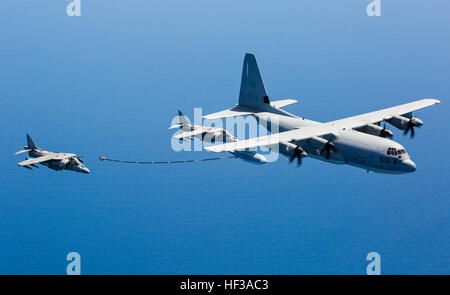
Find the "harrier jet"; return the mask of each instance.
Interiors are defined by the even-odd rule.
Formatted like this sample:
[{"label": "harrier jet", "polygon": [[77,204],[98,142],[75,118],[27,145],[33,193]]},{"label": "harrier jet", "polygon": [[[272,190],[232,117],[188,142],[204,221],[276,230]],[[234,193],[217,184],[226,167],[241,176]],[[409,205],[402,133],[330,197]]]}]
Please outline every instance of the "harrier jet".
[{"label": "harrier jet", "polygon": [[[262,124],[272,131],[270,135],[206,147],[205,149],[214,152],[233,152],[263,146],[267,146],[288,157],[291,162],[297,159],[299,166],[303,157],[309,157],[336,164],[347,164],[379,173],[394,174],[410,173],[416,171],[416,166],[402,145],[388,138],[393,136],[392,132],[380,126],[382,122],[388,123],[414,137],[415,133],[414,128],[422,126],[423,122],[412,114],[415,111],[441,102],[434,99],[424,99],[364,114],[324,123],[314,121],[288,113],[280,108],[298,101],[292,100],[271,101],[267,93],[254,55],[247,53],[244,60],[239,98],[238,104],[233,108],[205,116],[206,119],[217,119],[237,116],[252,115]],[[271,124],[276,124],[277,129],[273,129]]]},{"label": "harrier jet", "polygon": [[19,151],[15,153],[16,155],[27,152],[32,159],[27,159],[17,164],[20,166],[28,169],[33,170],[31,167],[39,168],[38,163],[42,165],[46,166],[51,169],[59,171],[62,170],[70,170],[87,174],[90,173],[90,170],[82,164],[81,156],[77,156],[76,154],[68,153],[62,153],[52,152],[41,149],[36,146],[30,136],[27,133],[27,146],[24,147],[24,150]]},{"label": "harrier jet", "polygon": [[[185,117],[181,111],[179,111],[179,122],[176,124],[168,128],[170,129],[179,128],[180,132],[172,137],[176,139],[183,140],[189,140],[194,137],[199,139],[205,142],[211,143],[218,142],[235,142],[239,141],[228,132],[228,131],[221,128],[209,127],[202,126],[193,124]],[[267,159],[262,155],[252,151],[234,151],[229,153],[233,154],[236,157],[241,159],[247,162],[255,164],[263,164],[267,162]]]}]

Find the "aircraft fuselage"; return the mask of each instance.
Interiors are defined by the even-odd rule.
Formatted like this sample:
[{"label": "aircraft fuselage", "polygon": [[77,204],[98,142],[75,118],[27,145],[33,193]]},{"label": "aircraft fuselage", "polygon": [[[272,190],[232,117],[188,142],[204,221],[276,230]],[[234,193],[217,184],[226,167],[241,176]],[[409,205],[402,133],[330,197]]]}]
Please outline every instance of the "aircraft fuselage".
[{"label": "aircraft fuselage", "polygon": [[[76,159],[69,160],[65,159],[60,161],[56,160],[51,160],[39,163],[40,164],[49,168],[53,170],[59,171],[64,170],[70,170],[87,174],[90,173],[89,169],[82,164]],[[33,158],[37,158],[45,155],[50,153],[51,152],[41,149],[35,149],[29,152],[28,151],[29,156]]]},{"label": "aircraft fuselage", "polygon": [[[416,166],[402,145],[392,140],[385,138],[349,129],[343,129],[333,135],[323,136],[323,140],[333,142],[335,149],[330,155],[328,160],[322,150],[324,145],[321,141],[310,139],[294,143],[308,153],[309,157],[336,164],[347,164],[380,173],[391,174],[402,174],[416,171]],[[287,112],[281,110],[281,114],[265,113],[257,113],[253,115],[257,118],[258,123],[262,124],[272,131],[271,123],[275,117],[278,122],[278,133],[312,125],[321,124],[318,122],[295,116]],[[285,156],[290,157],[292,153],[285,144],[280,143],[279,152]],[[267,118],[270,118],[268,123]]]}]

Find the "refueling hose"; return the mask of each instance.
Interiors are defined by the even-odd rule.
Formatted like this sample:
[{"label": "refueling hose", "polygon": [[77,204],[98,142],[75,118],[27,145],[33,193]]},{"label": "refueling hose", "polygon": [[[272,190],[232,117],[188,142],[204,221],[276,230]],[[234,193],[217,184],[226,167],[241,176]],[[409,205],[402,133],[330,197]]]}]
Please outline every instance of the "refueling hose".
[{"label": "refueling hose", "polygon": [[187,160],[167,161],[133,161],[119,160],[106,158],[103,154],[100,157],[100,161],[107,161],[120,163],[131,164],[181,164],[186,163],[201,162],[219,160],[225,159],[236,158],[235,156],[230,156],[211,158],[197,159],[191,160]]}]

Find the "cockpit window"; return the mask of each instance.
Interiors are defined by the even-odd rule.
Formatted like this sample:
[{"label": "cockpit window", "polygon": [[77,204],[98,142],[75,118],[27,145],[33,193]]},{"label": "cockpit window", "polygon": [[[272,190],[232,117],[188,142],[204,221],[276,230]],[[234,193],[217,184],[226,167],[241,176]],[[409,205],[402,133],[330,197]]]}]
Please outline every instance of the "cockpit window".
[{"label": "cockpit window", "polygon": [[387,155],[395,155],[393,156],[404,154],[406,153],[405,149],[401,149],[397,150],[396,148],[388,148]]}]

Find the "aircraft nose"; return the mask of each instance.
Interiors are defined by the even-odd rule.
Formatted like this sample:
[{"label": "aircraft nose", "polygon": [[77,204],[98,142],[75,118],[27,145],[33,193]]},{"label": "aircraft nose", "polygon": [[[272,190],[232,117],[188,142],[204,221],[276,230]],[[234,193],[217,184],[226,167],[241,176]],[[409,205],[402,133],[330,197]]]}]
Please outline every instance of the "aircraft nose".
[{"label": "aircraft nose", "polygon": [[90,172],[90,171],[87,167],[83,167],[82,170],[83,173],[89,174]]},{"label": "aircraft nose", "polygon": [[406,172],[412,172],[416,171],[416,165],[412,160],[408,159],[403,161],[403,165]]}]

